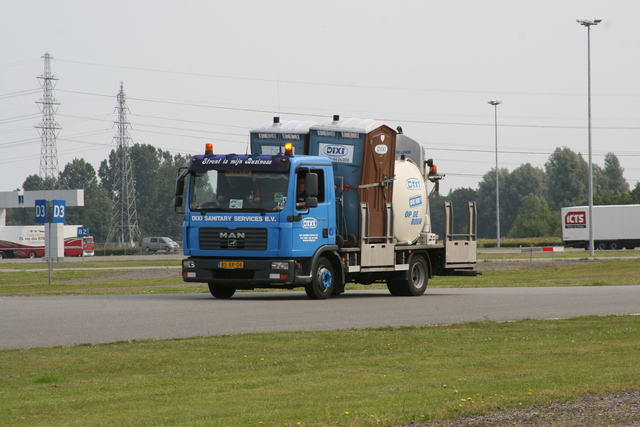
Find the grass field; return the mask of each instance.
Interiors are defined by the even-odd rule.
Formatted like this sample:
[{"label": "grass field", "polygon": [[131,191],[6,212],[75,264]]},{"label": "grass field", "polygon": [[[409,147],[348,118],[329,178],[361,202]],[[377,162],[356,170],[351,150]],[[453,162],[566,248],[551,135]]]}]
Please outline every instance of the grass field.
[{"label": "grass field", "polygon": [[0,377],[0,422],[6,425],[97,426],[125,425],[302,426],[385,426],[465,416],[491,410],[572,399],[584,394],[637,389],[640,376],[640,322],[636,316],[592,317],[549,321],[531,320],[503,323],[488,322],[414,328],[251,334],[162,341],[121,342],[111,344],[8,351],[0,352],[3,373]]},{"label": "grass field", "polygon": [[[154,425],[261,426],[386,426],[460,417],[495,410],[574,399],[587,394],[640,389],[640,316],[610,316],[554,320],[526,320],[502,323],[484,322],[437,326],[315,332],[290,332],[208,337],[175,340],[129,341],[110,344],[0,351],[0,425],[77,426]],[[205,286],[183,287],[176,269],[176,278],[112,280],[112,270],[56,269],[52,286],[46,283],[47,271],[30,271],[33,265],[1,263],[0,274],[0,295],[21,295],[75,293],[205,292]],[[430,281],[429,287],[494,286],[579,286],[640,284],[640,259],[634,257],[559,267],[487,271],[480,277],[441,277]],[[109,264],[115,267],[169,267],[176,260],[145,260]],[[82,267],[99,268],[108,264],[82,262]],[[503,262],[503,258],[485,258],[487,262]]]},{"label": "grass field", "polygon": [[[136,261],[123,261],[119,263],[114,261],[76,263],[73,267],[69,264],[54,270],[52,283],[48,284],[48,272],[46,265],[34,264],[6,263],[0,264],[0,296],[56,294],[86,294],[90,293],[111,294],[208,292],[205,284],[184,285],[180,277],[179,261],[175,259],[151,260],[143,260]],[[585,260],[569,266],[553,266],[545,268],[487,271],[476,277],[436,277],[430,280],[429,288],[463,287],[552,286],[640,285],[640,256],[630,253],[639,251],[626,251],[627,257],[602,257],[603,261],[596,262]],[[515,260],[527,264],[529,260],[520,258],[520,254],[490,254],[479,259],[480,264],[497,263]],[[351,284],[347,284],[347,290],[366,289],[386,289],[386,284],[381,282],[366,286]],[[145,277],[144,272],[165,271],[162,277]],[[113,275],[124,272],[132,273],[133,277],[118,277]],[[548,256],[536,259],[551,261]],[[602,251],[619,253],[624,251]],[[558,262],[568,258],[557,258]]]}]

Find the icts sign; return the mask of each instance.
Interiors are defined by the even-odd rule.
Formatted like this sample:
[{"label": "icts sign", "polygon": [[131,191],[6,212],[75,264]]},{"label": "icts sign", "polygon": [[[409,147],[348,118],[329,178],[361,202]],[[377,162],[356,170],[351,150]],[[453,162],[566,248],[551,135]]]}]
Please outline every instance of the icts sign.
[{"label": "icts sign", "polygon": [[569,212],[565,215],[564,220],[565,228],[586,228],[586,212],[582,211],[577,211],[579,212],[573,211],[575,212]]}]

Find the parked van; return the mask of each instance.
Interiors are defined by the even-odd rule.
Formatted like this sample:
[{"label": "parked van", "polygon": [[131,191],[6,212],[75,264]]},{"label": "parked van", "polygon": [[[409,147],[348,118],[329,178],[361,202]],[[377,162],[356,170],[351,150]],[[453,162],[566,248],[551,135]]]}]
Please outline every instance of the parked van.
[{"label": "parked van", "polygon": [[168,252],[177,251],[179,247],[178,243],[167,237],[147,237],[143,239],[142,247],[145,252],[158,251],[163,251]]}]

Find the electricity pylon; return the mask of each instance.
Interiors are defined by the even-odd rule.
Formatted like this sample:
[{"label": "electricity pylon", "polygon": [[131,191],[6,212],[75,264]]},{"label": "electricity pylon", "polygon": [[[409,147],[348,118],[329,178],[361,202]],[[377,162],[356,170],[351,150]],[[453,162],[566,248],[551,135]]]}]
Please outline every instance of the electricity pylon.
[{"label": "electricity pylon", "polygon": [[106,242],[107,246],[116,247],[131,247],[141,243],[141,233],[138,226],[134,182],[131,159],[130,137],[128,131],[131,126],[127,119],[126,96],[123,89],[123,85],[121,81],[120,90],[117,96],[118,103],[116,110],[118,115],[116,136],[114,138],[117,144],[114,169],[115,182],[113,188],[113,205],[111,227]]},{"label": "electricity pylon", "polygon": [[43,89],[43,96],[37,102],[40,106],[43,117],[41,122],[36,126],[41,136],[40,175],[43,182],[44,190],[51,190],[56,188],[59,172],[56,141],[57,135],[57,131],[62,128],[55,122],[54,114],[60,104],[53,95],[53,89],[58,78],[52,75],[50,61],[52,57],[48,52],[42,57],[45,61],[44,70],[44,74],[37,77]]}]

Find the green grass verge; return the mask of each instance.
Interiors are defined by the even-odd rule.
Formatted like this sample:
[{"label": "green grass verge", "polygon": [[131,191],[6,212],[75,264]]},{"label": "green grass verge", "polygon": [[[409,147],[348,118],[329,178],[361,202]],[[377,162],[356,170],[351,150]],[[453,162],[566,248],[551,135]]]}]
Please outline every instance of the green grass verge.
[{"label": "green grass verge", "polygon": [[[191,293],[208,292],[205,284],[186,285],[181,281],[179,269],[171,269],[171,277],[128,280],[114,279],[112,275],[123,270],[54,270],[52,283],[48,285],[48,270],[8,272],[0,270],[0,296],[75,294],[131,294],[154,293]],[[595,262],[586,262],[574,265],[544,268],[509,270],[489,270],[476,277],[459,277],[455,276],[435,277],[429,281],[429,288],[480,287],[507,287],[592,286],[623,285],[640,285],[640,257],[630,259],[617,259]],[[375,289],[386,289],[386,284],[382,282],[369,285],[348,284],[346,290]]]},{"label": "green grass verge", "polygon": [[482,275],[474,278],[464,277],[438,277],[429,282],[430,287],[503,287],[507,286],[522,287],[579,286],[640,285],[640,259],[625,259],[617,260],[581,263],[572,265],[543,268],[508,270],[492,270],[484,271]]},{"label": "green grass verge", "polygon": [[[67,269],[88,268],[115,268],[138,267],[180,267],[181,263],[180,259],[170,258],[155,258],[139,257],[139,259],[134,259],[122,260],[117,258],[97,261],[91,258],[73,258],[67,257],[64,261],[54,263],[54,271]],[[48,271],[48,262],[12,262],[6,260],[0,263],[0,273],[3,270],[44,270]]]},{"label": "green grass verge", "polygon": [[[504,252],[494,249],[488,249],[490,250],[478,252],[477,256],[478,262],[500,260],[518,260],[549,261],[603,259],[617,259],[640,258],[640,250],[613,250],[594,251],[594,257],[590,257],[588,250],[579,250],[567,249],[566,251],[554,252],[532,252],[522,252],[522,249],[515,253],[511,252]],[[514,248],[508,248],[510,251]]]},{"label": "green grass verge", "polygon": [[176,340],[120,342],[111,344],[1,351],[2,371],[0,378],[0,418],[5,425],[92,426],[202,425],[229,426],[384,426],[460,417],[495,410],[572,399],[585,394],[637,389],[640,376],[640,317],[612,316],[543,321],[489,322],[436,326],[319,332],[261,333]]}]

